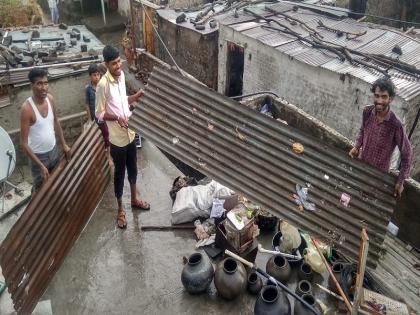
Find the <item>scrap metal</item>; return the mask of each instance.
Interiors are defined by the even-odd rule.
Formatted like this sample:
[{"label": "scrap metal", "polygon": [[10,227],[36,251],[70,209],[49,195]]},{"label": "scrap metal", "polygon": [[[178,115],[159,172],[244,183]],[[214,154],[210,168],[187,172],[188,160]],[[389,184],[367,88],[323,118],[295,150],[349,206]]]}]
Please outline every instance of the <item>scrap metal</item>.
[{"label": "scrap metal", "polygon": [[18,314],[31,314],[55,273],[63,261],[65,256],[81,232],[99,201],[110,179],[109,165],[101,134],[96,125],[92,124],[90,128],[78,138],[72,148],[72,159],[68,162],[63,158],[50,178],[35,195],[21,216],[0,246],[0,262],[6,282],[16,310]]},{"label": "scrap metal", "polygon": [[[302,131],[283,124],[213,91],[172,71],[155,67],[149,79],[142,102],[130,120],[132,126],[162,149],[194,168],[242,194],[288,222],[335,246],[344,254],[356,261],[359,248],[359,235],[362,228],[366,228],[371,241],[368,258],[368,265],[375,266],[380,256],[388,222],[395,206],[393,191],[396,177],[378,170],[356,159],[352,159],[340,150],[326,145]],[[316,211],[300,211],[292,198],[297,184],[308,188],[308,201],[315,204]],[[297,141],[305,147],[301,155],[293,152],[292,146]],[[348,207],[339,202],[344,193],[351,197]]]}]

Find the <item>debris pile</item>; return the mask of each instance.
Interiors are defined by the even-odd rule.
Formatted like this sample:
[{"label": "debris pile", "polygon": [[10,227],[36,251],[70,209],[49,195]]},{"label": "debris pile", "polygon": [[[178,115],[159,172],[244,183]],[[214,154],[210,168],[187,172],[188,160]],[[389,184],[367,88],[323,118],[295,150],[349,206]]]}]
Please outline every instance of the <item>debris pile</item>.
[{"label": "debris pile", "polygon": [[90,49],[88,52],[88,45],[91,41],[91,35],[83,34],[80,29],[76,27],[70,28],[64,24],[60,24],[59,28],[60,32],[52,31],[57,27],[51,28],[51,32],[45,31],[49,28],[37,28],[39,27],[23,28],[18,32],[14,30],[4,30],[0,31],[0,70],[4,70],[12,68],[28,67],[36,65],[41,65],[80,61],[90,60],[98,58],[98,50]]}]

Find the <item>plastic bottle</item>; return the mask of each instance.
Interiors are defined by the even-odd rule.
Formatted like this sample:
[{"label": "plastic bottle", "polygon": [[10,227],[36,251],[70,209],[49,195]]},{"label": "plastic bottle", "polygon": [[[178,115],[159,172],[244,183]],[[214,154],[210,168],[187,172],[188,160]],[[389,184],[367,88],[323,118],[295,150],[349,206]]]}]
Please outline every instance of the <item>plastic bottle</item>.
[{"label": "plastic bottle", "polygon": [[327,270],[324,263],[318,252],[311,243],[310,247],[309,245],[304,251],[304,257],[305,261],[309,264],[314,271],[320,274],[321,274],[328,271]]}]

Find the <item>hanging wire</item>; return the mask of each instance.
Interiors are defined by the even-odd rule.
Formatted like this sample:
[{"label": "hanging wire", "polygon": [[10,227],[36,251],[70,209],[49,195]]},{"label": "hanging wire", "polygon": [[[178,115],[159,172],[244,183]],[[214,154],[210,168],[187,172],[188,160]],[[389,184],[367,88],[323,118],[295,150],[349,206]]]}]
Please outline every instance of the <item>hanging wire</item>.
[{"label": "hanging wire", "polygon": [[154,25],[149,15],[148,14],[146,9],[144,5],[141,0],[139,1],[147,18],[152,26],[159,40],[162,44],[169,56],[179,72],[180,72],[182,76],[186,76],[185,75],[176,62],[174,58],[168,49],[161,37],[158,31]]}]

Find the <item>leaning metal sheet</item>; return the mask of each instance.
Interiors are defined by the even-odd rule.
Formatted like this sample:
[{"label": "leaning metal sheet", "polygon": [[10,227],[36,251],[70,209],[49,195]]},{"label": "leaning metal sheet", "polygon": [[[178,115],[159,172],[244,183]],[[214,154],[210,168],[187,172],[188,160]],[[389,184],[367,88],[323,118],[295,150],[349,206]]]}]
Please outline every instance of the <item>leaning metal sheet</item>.
[{"label": "leaning metal sheet", "polygon": [[78,138],[72,148],[72,159],[68,162],[62,159],[46,184],[42,186],[30,202],[20,218],[12,228],[0,247],[0,262],[7,286],[18,314],[31,314],[36,305],[67,253],[87,222],[100,199],[110,179],[110,171],[101,133],[96,124],[92,124],[90,128]]},{"label": "leaning metal sheet", "polygon": [[[205,174],[241,193],[280,217],[321,239],[329,242],[351,258],[356,259],[358,254],[360,229],[365,226],[371,240],[368,260],[369,266],[375,266],[381,251],[387,225],[395,205],[395,201],[392,194],[395,177],[375,169],[356,159],[351,159],[343,152],[324,144],[302,132],[256,112],[230,99],[173,72],[155,67],[149,80],[142,102],[130,121],[133,126],[162,149]],[[296,184],[308,187],[309,200],[315,204],[316,211],[305,210],[301,212],[293,200]],[[293,152],[291,145],[296,142],[302,143],[305,151],[301,154]],[[343,205],[340,200],[344,193],[351,198],[348,206]]]}]

